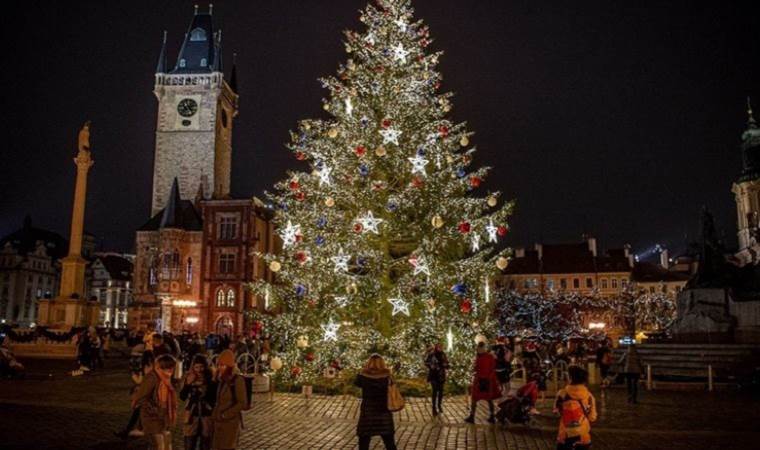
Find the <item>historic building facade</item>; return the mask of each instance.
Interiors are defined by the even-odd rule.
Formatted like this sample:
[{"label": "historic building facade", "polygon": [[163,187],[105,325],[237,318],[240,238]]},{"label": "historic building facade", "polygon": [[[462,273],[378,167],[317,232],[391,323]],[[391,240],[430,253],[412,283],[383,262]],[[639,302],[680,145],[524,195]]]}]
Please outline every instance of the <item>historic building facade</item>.
[{"label": "historic building facade", "polygon": [[129,313],[130,328],[152,325],[164,330],[211,332],[231,335],[245,331],[245,311],[265,306],[246,289],[246,284],[260,277],[271,277],[269,270],[261,265],[254,253],[271,251],[277,244],[269,217],[271,212],[256,198],[232,199],[230,193],[232,123],[238,112],[238,96],[236,92],[236,70],[233,64],[228,83],[222,68],[221,31],[214,31],[211,13],[199,13],[197,9],[173,69],[168,71],[165,38],[157,69],[155,93],[158,100],[158,112],[151,219],[137,232],[134,274],[134,302]]},{"label": "historic building facade", "polygon": [[128,308],[132,300],[133,255],[129,255],[114,253],[96,253],[91,265],[91,277],[90,288],[91,296],[97,298],[100,304],[99,321],[99,326],[117,328],[125,328],[128,323]]},{"label": "historic building facade", "polygon": [[760,130],[753,116],[753,113],[748,103],[748,125],[742,136],[741,150],[742,154],[742,170],[739,177],[731,188],[735,198],[737,213],[737,234],[739,246],[737,257],[741,264],[760,263],[760,236],[758,232],[760,225]]}]

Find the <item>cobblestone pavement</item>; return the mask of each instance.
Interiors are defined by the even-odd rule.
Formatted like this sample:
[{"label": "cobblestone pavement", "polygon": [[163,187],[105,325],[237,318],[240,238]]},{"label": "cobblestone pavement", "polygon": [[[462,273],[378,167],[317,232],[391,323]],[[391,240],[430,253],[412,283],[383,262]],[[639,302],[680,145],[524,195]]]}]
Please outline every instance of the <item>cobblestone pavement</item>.
[{"label": "cobblestone pavement", "polygon": [[[129,415],[128,396],[129,379],[123,367],[118,366],[94,375],[75,378],[59,377],[43,380],[0,381],[0,449],[145,449],[145,445],[141,440],[119,441],[111,432],[124,426]],[[640,405],[630,406],[624,402],[624,392],[613,388],[603,396],[597,393],[600,417],[593,429],[594,449],[754,449],[760,441],[760,430],[756,425],[760,400],[747,398],[737,393],[671,392],[644,392]],[[257,397],[254,408],[245,414],[245,426],[239,448],[262,449],[356,449],[355,427],[359,404],[356,398],[337,396],[306,399],[293,394],[278,394],[271,401],[267,396]],[[470,425],[462,423],[467,407],[464,396],[446,400],[444,414],[436,418],[431,417],[426,399],[408,399],[407,407],[396,415],[396,437],[399,449],[553,449],[556,419],[550,415],[539,418],[535,427],[514,426],[507,429],[487,425],[485,405],[481,405],[477,424]],[[181,449],[180,434],[175,430],[175,448]],[[539,404],[539,409],[546,413],[550,410],[549,402]],[[372,448],[381,448],[382,444],[376,438]]]}]

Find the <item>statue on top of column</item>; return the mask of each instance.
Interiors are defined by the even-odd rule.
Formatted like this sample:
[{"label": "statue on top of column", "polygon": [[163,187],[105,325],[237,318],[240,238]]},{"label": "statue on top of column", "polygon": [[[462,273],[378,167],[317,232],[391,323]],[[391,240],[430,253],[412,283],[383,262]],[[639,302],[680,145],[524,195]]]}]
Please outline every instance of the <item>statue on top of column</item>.
[{"label": "statue on top of column", "polygon": [[85,122],[78,135],[78,147],[79,151],[90,151],[90,126],[91,122],[89,120]]}]

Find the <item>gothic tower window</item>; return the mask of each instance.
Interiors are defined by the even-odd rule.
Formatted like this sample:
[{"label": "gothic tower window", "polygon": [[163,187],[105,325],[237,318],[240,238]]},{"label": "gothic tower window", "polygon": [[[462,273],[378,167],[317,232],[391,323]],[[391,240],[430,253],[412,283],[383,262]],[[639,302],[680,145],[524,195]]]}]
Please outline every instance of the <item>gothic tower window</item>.
[{"label": "gothic tower window", "polygon": [[227,293],[227,307],[231,308],[235,306],[235,294],[234,290],[230,289]]},{"label": "gothic tower window", "polygon": [[192,271],[193,267],[192,266],[192,258],[189,257],[187,260],[186,267],[186,283],[191,285],[193,276]]},{"label": "gothic tower window", "polygon": [[220,289],[217,290],[216,299],[216,303],[217,307],[224,307],[226,302],[226,298],[224,290],[220,288]]}]

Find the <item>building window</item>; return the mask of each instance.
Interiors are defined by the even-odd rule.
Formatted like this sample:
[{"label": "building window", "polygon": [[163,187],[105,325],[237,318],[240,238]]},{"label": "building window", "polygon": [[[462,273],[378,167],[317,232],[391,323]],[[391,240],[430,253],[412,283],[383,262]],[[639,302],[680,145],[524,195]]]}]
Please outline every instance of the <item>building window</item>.
[{"label": "building window", "polygon": [[586,278],[586,288],[593,288],[593,279],[591,278]]},{"label": "building window", "polygon": [[179,62],[179,67],[181,68],[185,68],[186,66],[186,61],[183,57]]},{"label": "building window", "polygon": [[624,289],[626,289],[628,285],[628,280],[624,278],[622,279],[621,280],[621,287]]},{"label": "building window", "polygon": [[216,296],[216,303],[217,307],[224,307],[226,302],[226,297],[224,292],[222,289],[218,289]]},{"label": "building window", "polygon": [[606,278],[602,278],[604,279],[601,279],[601,288],[603,289],[607,289],[608,287],[608,280]]},{"label": "building window", "polygon": [[219,222],[218,239],[223,240],[231,240],[237,238],[237,230],[238,228],[237,217],[233,216],[221,216]]},{"label": "building window", "polygon": [[192,258],[188,258],[187,260],[186,267],[186,282],[187,284],[191,284],[193,275],[192,273],[193,269],[192,264]]},{"label": "building window", "polygon": [[227,307],[231,307],[229,308],[235,307],[235,294],[234,290],[230,289],[227,293]]},{"label": "building window", "polygon": [[564,290],[565,289],[567,289],[567,279],[563,278],[561,278],[560,281],[560,288]]},{"label": "building window", "polygon": [[548,279],[546,284],[548,289],[552,291],[554,290],[555,286],[554,280],[552,279]]},{"label": "building window", "polygon": [[231,274],[235,272],[235,254],[225,253],[219,255],[219,272],[223,274]]},{"label": "building window", "polygon": [[650,286],[650,293],[654,294],[656,290],[655,286]]},{"label": "building window", "polygon": [[207,59],[205,58],[201,58],[200,62],[200,66],[203,67],[207,67]]},{"label": "building window", "polygon": [[617,289],[618,287],[618,280],[613,278],[611,281],[611,285],[613,289]]},{"label": "building window", "polygon": [[573,288],[575,289],[579,289],[580,287],[580,280],[578,278],[574,278],[573,281]]}]

